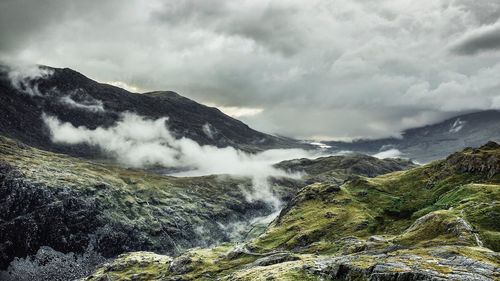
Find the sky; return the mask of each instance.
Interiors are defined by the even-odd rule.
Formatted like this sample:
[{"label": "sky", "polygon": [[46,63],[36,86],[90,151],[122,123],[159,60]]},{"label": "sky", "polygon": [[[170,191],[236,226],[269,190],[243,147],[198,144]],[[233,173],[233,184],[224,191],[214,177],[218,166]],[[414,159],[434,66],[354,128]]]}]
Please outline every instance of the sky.
[{"label": "sky", "polygon": [[298,138],[321,139],[343,139],[396,136],[404,129],[436,122],[461,113],[500,108],[500,0],[307,0],[274,1],[266,0],[174,0],[123,1],[119,0],[80,1],[62,0],[0,0],[0,60],[9,63],[33,63],[74,69],[93,79],[140,92],[155,90],[171,90],[205,104],[215,106],[261,131]]}]

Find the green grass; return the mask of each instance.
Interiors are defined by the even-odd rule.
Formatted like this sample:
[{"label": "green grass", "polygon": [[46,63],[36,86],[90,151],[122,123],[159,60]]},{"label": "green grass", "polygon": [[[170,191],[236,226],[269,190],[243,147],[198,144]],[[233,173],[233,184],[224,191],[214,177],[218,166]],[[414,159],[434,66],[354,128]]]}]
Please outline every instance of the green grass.
[{"label": "green grass", "polygon": [[[387,174],[375,178],[351,177],[341,171],[321,172],[339,180],[349,179],[339,188],[330,182],[317,182],[301,189],[290,203],[264,233],[247,244],[254,254],[241,254],[232,258],[227,255],[235,248],[229,243],[217,247],[192,249],[182,254],[191,258],[190,269],[187,273],[176,275],[168,270],[172,258],[145,252],[131,253],[121,256],[109,265],[100,268],[89,280],[98,280],[105,275],[113,280],[164,280],[173,276],[190,280],[290,280],[321,280],[303,268],[315,265],[315,258],[348,255],[355,258],[350,263],[362,271],[381,261],[368,251],[385,249],[392,245],[405,246],[399,250],[394,250],[384,257],[384,261],[402,263],[410,267],[430,270],[445,274],[450,273],[454,268],[436,262],[441,258],[434,253],[444,251],[498,266],[498,257],[493,251],[500,251],[500,202],[499,148],[486,147],[479,149],[468,149],[442,160],[409,170]],[[107,208],[105,213],[112,221],[128,223],[147,230],[150,234],[161,230],[161,226],[175,223],[176,218],[160,215],[162,208],[170,208],[180,217],[188,217],[187,223],[195,225],[201,223],[213,214],[227,214],[232,211],[225,206],[243,204],[244,199],[239,192],[239,185],[249,184],[247,179],[212,176],[193,178],[175,178],[146,173],[142,171],[86,161],[20,146],[11,141],[3,139],[0,143],[0,159],[19,170],[27,180],[42,183],[52,188],[70,187],[96,199]],[[274,251],[293,251],[299,260],[264,266],[251,265],[257,259]],[[475,234],[484,243],[484,247],[478,247]],[[205,214],[198,214],[195,210],[204,210]],[[417,256],[414,260],[404,257]]]},{"label": "green grass", "polygon": [[[406,234],[397,241],[406,244],[413,245],[432,240],[444,244],[452,244],[456,242],[455,237],[445,233],[445,226],[455,219],[463,218],[470,223],[479,234],[486,246],[497,251],[500,244],[498,240],[500,213],[499,205],[500,195],[500,184],[499,175],[479,170],[461,171],[461,162],[457,163],[455,158],[465,158],[481,167],[484,160],[489,163],[498,155],[498,150],[466,150],[466,156],[456,154],[446,160],[436,161],[427,165],[405,171],[391,173],[373,178],[358,177],[345,183],[339,192],[331,192],[326,184],[315,183],[302,189],[294,200],[294,206],[286,210],[278,222],[273,223],[264,234],[252,243],[262,251],[278,248],[307,252],[318,252],[331,253],[338,249],[338,240],[343,237],[353,236],[365,239],[372,235],[400,235],[414,223],[416,219],[434,211],[438,219],[430,221],[426,229],[416,236]],[[455,210],[447,212],[438,211],[451,209]],[[426,236],[416,237],[424,232]]]}]

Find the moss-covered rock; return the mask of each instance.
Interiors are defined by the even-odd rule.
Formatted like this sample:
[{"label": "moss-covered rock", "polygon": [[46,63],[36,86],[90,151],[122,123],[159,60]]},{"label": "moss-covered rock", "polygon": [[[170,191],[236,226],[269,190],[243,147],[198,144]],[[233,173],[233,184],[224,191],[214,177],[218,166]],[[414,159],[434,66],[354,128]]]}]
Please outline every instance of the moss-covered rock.
[{"label": "moss-covered rock", "polygon": [[[330,182],[316,182],[301,189],[296,196],[264,234],[254,241],[254,245],[264,251],[276,248],[292,249],[310,253],[339,250],[337,240],[351,236],[366,238],[373,235],[400,235],[394,241],[403,244],[415,245],[421,242],[430,243],[435,238],[437,243],[454,244],[484,243],[485,246],[497,251],[500,244],[498,239],[500,214],[500,175],[495,169],[500,161],[499,154],[500,148],[490,143],[478,149],[467,149],[462,152],[456,153],[444,160],[405,171],[391,173],[374,178],[350,177],[344,184],[336,186]],[[456,159],[461,159],[470,164],[465,164]],[[331,246],[324,249],[325,244]],[[413,224],[413,228],[407,229]]]},{"label": "moss-covered rock", "polygon": [[[493,172],[500,147],[489,144],[479,149],[467,149],[446,159],[406,171],[392,173],[373,178],[350,177],[342,184],[336,185],[329,181],[325,182],[317,181],[301,189],[263,235],[244,245],[227,246],[225,255],[216,249],[204,249],[203,262],[194,263],[189,273],[174,275],[170,273],[161,276],[167,280],[386,280],[500,280],[500,256],[498,252],[500,183],[498,172]],[[460,163],[459,159],[472,160],[473,165]],[[109,276],[102,273],[99,277]],[[194,256],[190,252],[185,255]],[[164,273],[158,272],[157,277]]]},{"label": "moss-covered rock", "polygon": [[[289,186],[283,183],[275,186],[277,192],[287,195],[296,187],[297,193],[262,235],[244,244],[223,244],[217,247],[199,248],[183,251],[181,255],[166,256],[145,252],[136,252],[125,254],[101,267],[85,280],[342,280],[498,280],[500,276],[500,257],[498,253],[500,210],[500,176],[497,169],[500,148],[491,143],[478,149],[467,149],[442,160],[423,166],[370,178],[371,174],[355,174],[344,166],[330,167],[331,171],[318,170],[308,175],[309,185],[300,188],[300,184]],[[2,180],[9,183],[22,183],[18,179],[23,178],[25,185],[9,184],[11,191],[17,186],[25,186],[20,190],[71,190],[83,198],[92,198],[98,211],[96,217],[102,216],[117,224],[133,225],[137,232],[128,232],[123,236],[116,232],[116,226],[96,221],[96,228],[117,236],[100,236],[115,241],[129,241],[120,237],[132,237],[142,245],[176,246],[166,240],[154,240],[155,234],[167,233],[171,239],[179,239],[176,230],[201,240],[201,230],[185,231],[197,223],[216,218],[247,218],[257,214],[250,211],[253,207],[235,192],[235,188],[245,184],[245,180],[226,177],[172,178],[111,166],[86,162],[23,148],[27,154],[3,152],[9,170]],[[80,210],[78,201],[67,200],[61,210]],[[175,244],[181,247],[194,246],[186,242]],[[199,214],[197,210],[209,211],[211,215]],[[47,197],[60,199],[58,192]],[[24,212],[9,205],[14,212]],[[168,216],[178,211],[181,216]],[[306,162],[305,167],[315,162]]]},{"label": "moss-covered rock", "polygon": [[319,257],[312,266],[306,266],[307,271],[316,275],[334,280],[368,280],[372,281],[407,280],[497,280],[500,276],[498,265],[500,254],[484,248],[452,246],[441,246],[437,247],[399,250],[386,253],[379,253],[375,254],[365,252],[347,256]]},{"label": "moss-covered rock", "polygon": [[[0,137],[0,269],[5,269],[15,257],[24,257],[35,254],[42,245],[64,253],[83,253],[90,248],[106,258],[114,257],[123,252],[146,250],[169,254],[177,254],[189,248],[214,244],[238,239],[238,235],[250,229],[252,220],[273,213],[273,208],[263,201],[249,201],[244,193],[252,188],[251,179],[221,175],[187,178],[179,178],[150,173],[141,170],[129,169],[106,163],[98,163],[43,151],[29,147],[6,138]],[[283,179],[272,179],[272,190],[275,195],[285,201],[289,200],[299,187],[303,186],[302,181]]]},{"label": "moss-covered rock", "polygon": [[392,172],[411,168],[416,166],[412,161],[401,159],[379,159],[371,156],[359,154],[349,154],[342,156],[334,156],[322,157],[315,159],[297,159],[284,161],[275,165],[276,167],[293,172],[303,172],[310,183],[318,181],[325,182],[329,181],[335,183],[341,182],[351,175],[356,175],[372,177]]}]

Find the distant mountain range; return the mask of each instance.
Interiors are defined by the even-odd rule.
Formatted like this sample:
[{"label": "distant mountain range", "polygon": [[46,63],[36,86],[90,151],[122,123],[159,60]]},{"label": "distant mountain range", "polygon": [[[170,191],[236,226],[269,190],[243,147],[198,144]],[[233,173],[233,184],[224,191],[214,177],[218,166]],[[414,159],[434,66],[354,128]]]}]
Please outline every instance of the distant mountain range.
[{"label": "distant mountain range", "polygon": [[[212,107],[205,106],[171,91],[159,91],[144,93],[135,93],[110,85],[97,82],[69,68],[54,68],[46,66],[40,66],[37,73],[23,73],[4,65],[0,66],[0,134],[41,149],[90,158],[103,157],[98,148],[86,144],[68,145],[51,142],[49,130],[42,119],[43,114],[55,116],[62,122],[68,122],[75,126],[84,126],[90,129],[101,127],[110,127],[118,121],[124,112],[132,112],[143,117],[153,119],[168,117],[168,128],[176,138],[187,137],[202,145],[213,145],[219,147],[231,146],[249,152],[255,152],[273,148],[289,148],[294,147],[313,148],[308,144],[289,138],[270,135],[260,132]],[[471,146],[479,146],[488,141],[500,141],[500,110],[489,110],[461,115],[436,124],[405,130],[401,138],[361,139],[350,142],[334,141],[322,142],[330,147],[329,152],[350,151],[368,154],[375,154],[392,149],[395,156],[410,158],[418,162],[424,163],[441,158],[455,151]]]},{"label": "distant mountain range", "polygon": [[347,150],[361,153],[374,154],[392,149],[396,149],[401,153],[401,157],[407,157],[419,162],[423,163],[442,158],[454,152],[467,147],[476,147],[489,141],[500,141],[500,111],[496,110],[488,110],[457,116],[435,124],[406,130],[402,133],[402,138],[388,138],[369,140],[362,139],[351,142],[330,141],[323,143],[329,146],[331,151]]},{"label": "distant mountain range", "polygon": [[85,145],[62,145],[51,142],[49,133],[42,119],[42,113],[55,116],[63,122],[69,122],[74,126],[84,126],[90,129],[110,126],[120,119],[122,113],[128,111],[144,117],[153,119],[168,117],[168,127],[175,137],[187,137],[203,145],[213,145],[219,147],[231,146],[246,151],[253,152],[272,148],[295,147],[305,147],[299,141],[262,133],[252,129],[242,122],[224,114],[216,108],[203,105],[170,91],[160,91],[138,94],[110,85],[96,82],[77,72],[68,68],[56,68],[41,66],[37,71],[46,75],[34,73],[23,73],[9,67],[0,65],[0,134],[18,140],[35,147],[76,156],[93,157],[98,156],[100,152],[95,148]]}]

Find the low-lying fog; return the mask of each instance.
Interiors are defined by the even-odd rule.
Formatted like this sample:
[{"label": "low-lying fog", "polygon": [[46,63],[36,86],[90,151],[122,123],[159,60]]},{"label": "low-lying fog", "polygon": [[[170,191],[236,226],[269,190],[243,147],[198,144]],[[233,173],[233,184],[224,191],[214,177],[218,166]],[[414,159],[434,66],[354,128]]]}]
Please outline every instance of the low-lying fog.
[{"label": "low-lying fog", "polygon": [[274,167],[273,165],[284,160],[300,158],[314,158],[322,155],[320,150],[308,151],[301,149],[273,149],[253,154],[247,153],[232,147],[219,148],[211,145],[200,145],[195,141],[188,138],[176,139],[168,129],[168,118],[161,118],[154,120],[144,118],[133,113],[122,113],[122,119],[112,127],[91,129],[82,126],[76,127],[69,123],[63,123],[57,117],[45,115],[41,116],[50,130],[53,142],[65,144],[87,144],[98,147],[104,152],[126,166],[140,168],[150,167],[156,165],[167,167],[185,168],[189,169],[174,173],[175,176],[199,176],[215,174],[225,174],[250,177],[253,183],[253,190],[251,198],[265,201],[271,203],[275,208],[279,208],[281,204],[270,189],[268,181],[269,177],[286,177],[299,178],[301,174],[292,174]]},{"label": "low-lying fog", "polygon": [[[301,174],[284,171],[272,166],[281,161],[300,158],[315,158],[328,155],[328,148],[320,143],[312,143],[317,146],[318,150],[288,149],[273,149],[253,154],[230,147],[221,148],[210,145],[201,145],[189,138],[175,138],[168,128],[168,117],[149,119],[131,112],[124,112],[118,122],[113,126],[105,128],[101,127],[90,129],[83,126],[76,127],[71,124],[62,122],[55,116],[43,114],[42,119],[50,131],[52,142],[66,144],[86,144],[98,147],[106,154],[125,166],[139,168],[157,167],[174,168],[175,172],[169,174],[176,176],[198,176],[220,174],[249,177],[252,181],[252,189],[249,193],[242,191],[248,201],[260,200],[272,206],[273,213],[260,220],[267,222],[276,216],[282,207],[282,202],[274,193],[269,182],[270,177],[282,177],[301,178]],[[52,92],[41,92],[37,85],[38,79],[46,79],[53,75],[51,71],[37,67],[16,68],[9,74],[13,87],[17,88],[21,93],[33,96],[51,97]],[[73,92],[65,93],[58,92],[58,96],[63,96],[58,101],[69,107],[75,107],[95,112],[104,110],[101,101],[90,98],[83,103],[72,99]],[[373,155],[380,158],[387,158],[401,155],[399,151],[393,149]]]}]

